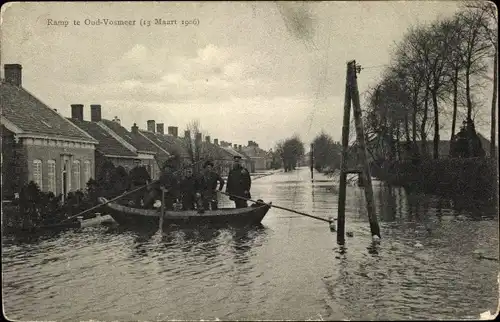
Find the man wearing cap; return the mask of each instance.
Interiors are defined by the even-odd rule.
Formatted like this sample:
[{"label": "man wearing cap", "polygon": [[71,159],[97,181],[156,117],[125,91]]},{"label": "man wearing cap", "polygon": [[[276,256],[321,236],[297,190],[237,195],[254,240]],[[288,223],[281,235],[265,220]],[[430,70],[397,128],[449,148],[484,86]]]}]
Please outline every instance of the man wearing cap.
[{"label": "man wearing cap", "polygon": [[198,189],[199,193],[198,197],[201,197],[202,201],[202,206],[203,210],[208,210],[210,205],[212,210],[218,209],[218,203],[216,190],[217,188],[217,183],[219,183],[219,191],[223,189],[225,183],[221,176],[213,170],[214,164],[210,161],[206,161],[204,164],[204,173],[200,176],[198,184]]},{"label": "man wearing cap", "polygon": [[178,198],[179,192],[179,181],[177,176],[175,172],[175,160],[169,159],[165,164],[162,172],[159,179],[161,189],[165,190],[165,198],[164,202],[166,210],[173,210],[174,204]]},{"label": "man wearing cap", "polygon": [[[236,208],[243,208],[247,207],[247,199],[251,198],[250,190],[251,186],[251,178],[248,170],[241,165],[241,156],[234,156],[234,163],[233,167],[229,173],[227,186],[226,188],[226,192],[231,195],[230,199],[234,201]],[[242,197],[246,199],[243,199],[237,197]]]}]

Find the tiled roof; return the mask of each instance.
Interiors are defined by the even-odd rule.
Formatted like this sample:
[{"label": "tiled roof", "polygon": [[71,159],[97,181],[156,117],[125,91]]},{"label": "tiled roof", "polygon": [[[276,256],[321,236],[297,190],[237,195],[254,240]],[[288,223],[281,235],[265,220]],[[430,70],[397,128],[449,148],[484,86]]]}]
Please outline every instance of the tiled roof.
[{"label": "tiled roof", "polygon": [[173,155],[178,155],[182,158],[186,158],[186,159],[190,157],[186,147],[185,142],[181,138],[177,138],[170,135],[161,134],[159,133],[140,130],[141,133],[151,141],[158,145],[164,149],[168,152]]},{"label": "tiled roof", "polygon": [[108,120],[102,119],[101,122],[128,143],[134,147],[139,151],[137,152],[156,153],[157,149],[154,145],[141,135],[137,133],[130,132],[122,126],[116,122]]},{"label": "tiled roof", "polygon": [[250,157],[257,157],[266,158],[267,156],[267,152],[263,150],[258,147],[254,146],[248,146],[246,147],[242,147],[243,152]]},{"label": "tiled roof", "polygon": [[201,151],[202,156],[210,158],[214,160],[231,160],[233,159],[233,155],[221,147],[217,145],[210,143],[206,142],[202,142],[202,146]]},{"label": "tiled roof", "polygon": [[0,104],[2,116],[25,132],[35,134],[55,136],[63,138],[93,141],[93,139],[51,108],[46,105],[30,93],[21,87],[18,87],[9,83],[1,82],[0,87]]},{"label": "tiled roof", "polygon": [[243,154],[238,152],[232,148],[228,147],[222,147],[223,149],[229,153],[234,157],[235,156],[239,156],[246,159],[248,157],[244,155]]},{"label": "tiled roof", "polygon": [[88,133],[95,139],[99,142],[96,149],[104,155],[125,156],[132,158],[137,157],[137,154],[131,151],[124,146],[104,129],[95,122],[83,121],[72,119],[69,120],[80,128]]}]

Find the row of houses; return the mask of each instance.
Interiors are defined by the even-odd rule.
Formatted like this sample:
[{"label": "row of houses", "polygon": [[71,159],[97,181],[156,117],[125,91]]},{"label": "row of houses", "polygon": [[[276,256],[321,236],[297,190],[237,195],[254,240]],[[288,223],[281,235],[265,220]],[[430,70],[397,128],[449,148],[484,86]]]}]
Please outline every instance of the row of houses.
[{"label": "row of houses", "polygon": [[43,191],[50,191],[65,196],[68,192],[83,189],[90,178],[95,178],[106,161],[110,161],[116,166],[122,166],[127,172],[137,166],[145,166],[153,179],[159,178],[161,167],[169,158],[176,157],[184,164],[192,162],[190,150],[194,146],[200,147],[198,152],[201,159],[213,161],[218,171],[225,175],[229,172],[234,156],[240,156],[249,170],[253,172],[270,168],[269,156],[267,152],[259,148],[257,143],[250,141],[246,147],[222,141],[220,145],[217,138],[212,141],[210,136],[202,137],[202,133],[196,133],[194,139],[189,131],[185,131],[183,136],[179,136],[178,127],[169,126],[166,134],[164,123],[158,123],[154,120],[147,121],[146,129],[141,129],[136,123],[129,129],[125,128],[118,117],[111,120],[102,117],[102,106],[98,104],[90,104],[90,120],[84,120],[85,105],[81,104],[71,104],[71,117],[62,116],[56,109],[50,107],[22,86],[22,66],[18,64],[6,64],[0,88],[1,106],[2,181],[3,198],[11,198],[25,184],[30,181],[36,182]]}]

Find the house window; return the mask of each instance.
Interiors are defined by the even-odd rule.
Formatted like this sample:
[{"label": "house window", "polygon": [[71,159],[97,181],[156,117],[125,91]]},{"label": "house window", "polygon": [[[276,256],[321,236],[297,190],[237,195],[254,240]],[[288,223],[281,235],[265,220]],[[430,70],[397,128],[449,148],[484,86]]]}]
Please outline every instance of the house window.
[{"label": "house window", "polygon": [[81,185],[80,168],[80,161],[76,160],[73,163],[73,183],[74,183],[73,187],[76,191],[77,190],[81,189]]},{"label": "house window", "polygon": [[56,193],[56,164],[55,160],[50,160],[47,162],[48,166],[48,170],[47,174],[48,182],[48,191],[53,192],[55,195]]},{"label": "house window", "polygon": [[42,161],[40,160],[34,160],[33,163],[33,180],[38,186],[41,190],[43,190],[42,173]]},{"label": "house window", "polygon": [[91,162],[88,160],[84,162],[84,169],[85,181],[85,185],[91,178]]}]

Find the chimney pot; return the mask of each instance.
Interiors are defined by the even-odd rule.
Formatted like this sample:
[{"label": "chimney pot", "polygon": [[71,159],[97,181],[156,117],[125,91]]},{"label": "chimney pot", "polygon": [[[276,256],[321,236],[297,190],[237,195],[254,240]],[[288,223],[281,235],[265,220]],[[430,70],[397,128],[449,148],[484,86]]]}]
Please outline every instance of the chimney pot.
[{"label": "chimney pot", "polygon": [[131,128],[132,133],[138,133],[138,128],[135,122]]},{"label": "chimney pot", "polygon": [[116,115],[113,120],[113,122],[115,122],[121,125],[121,121]]},{"label": "chimney pot", "polygon": [[90,104],[91,110],[91,121],[93,122],[97,122],[101,121],[102,118],[101,113],[101,105],[97,104],[92,104],[91,106]]},{"label": "chimney pot", "polygon": [[148,120],[147,123],[147,131],[155,133],[155,121],[153,120]]},{"label": "chimney pot", "polygon": [[207,143],[210,143],[210,136],[206,136],[205,139]]},{"label": "chimney pot", "polygon": [[160,134],[164,134],[164,123],[157,123],[156,126],[156,131]]},{"label": "chimney pot", "polygon": [[214,139],[214,144],[218,146],[219,144],[218,139]]},{"label": "chimney pot", "polygon": [[83,121],[83,109],[84,105],[82,104],[72,104],[71,107],[71,118],[75,120]]},{"label": "chimney pot", "polygon": [[22,85],[22,66],[19,64],[5,64],[4,67],[4,73],[5,81],[16,86],[21,87]]}]

